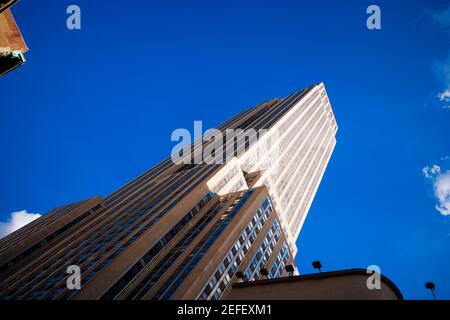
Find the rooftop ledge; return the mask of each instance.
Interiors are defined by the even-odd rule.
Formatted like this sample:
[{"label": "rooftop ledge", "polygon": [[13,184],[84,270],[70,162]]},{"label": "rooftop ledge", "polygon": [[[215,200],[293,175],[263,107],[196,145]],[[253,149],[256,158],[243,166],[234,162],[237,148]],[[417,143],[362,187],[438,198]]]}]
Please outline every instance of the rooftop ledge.
[{"label": "rooftop ledge", "polygon": [[403,296],[399,289],[390,279],[383,275],[380,275],[381,289],[377,289],[369,290],[366,285],[366,281],[372,274],[368,274],[366,269],[349,269],[344,270],[303,275],[243,282],[233,284],[233,288],[230,295],[227,299],[259,299],[263,300],[290,299],[309,299],[313,300],[318,299],[342,300],[347,299],[377,300],[386,299],[403,300]]}]

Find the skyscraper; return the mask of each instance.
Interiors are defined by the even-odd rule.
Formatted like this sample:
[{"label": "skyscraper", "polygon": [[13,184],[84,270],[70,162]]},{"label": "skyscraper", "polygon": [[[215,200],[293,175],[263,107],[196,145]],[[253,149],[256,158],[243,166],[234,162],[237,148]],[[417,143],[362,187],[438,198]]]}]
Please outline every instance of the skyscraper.
[{"label": "skyscraper", "polygon": [[[181,153],[185,163],[174,163],[173,155],[104,199],[98,196],[54,210],[0,241],[0,298],[5,299],[223,299],[229,294],[232,282],[282,277],[288,269],[295,269],[294,258],[297,251],[295,243],[335,145],[336,124],[323,83],[295,92],[284,99],[272,99],[240,113],[217,128],[224,136],[220,139],[204,138],[189,145]],[[81,289],[70,289],[67,284],[69,266],[77,266],[81,273]],[[227,161],[210,164],[194,162],[195,155],[200,152],[205,158],[205,150],[210,150],[213,155]],[[227,141],[229,131],[238,132],[240,128],[242,135],[233,136],[230,143],[221,148],[215,143]]]}]

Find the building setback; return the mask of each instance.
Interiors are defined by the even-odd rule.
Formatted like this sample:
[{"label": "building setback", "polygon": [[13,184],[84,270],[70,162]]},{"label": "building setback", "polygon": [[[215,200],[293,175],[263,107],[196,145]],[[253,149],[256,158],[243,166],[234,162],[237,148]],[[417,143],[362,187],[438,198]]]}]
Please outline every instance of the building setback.
[{"label": "building setback", "polygon": [[[288,275],[286,268],[297,273],[294,260],[297,250],[295,243],[335,145],[336,124],[323,82],[292,94],[283,99],[272,99],[240,113],[217,128],[225,133],[227,129],[254,129],[255,142],[240,146],[235,142],[230,149],[215,150],[224,156],[231,154],[230,160],[222,164],[175,164],[168,158],[104,199],[99,196],[55,209],[21,229],[0,240],[0,299],[224,299],[230,294],[233,283],[244,280],[249,281],[280,278]],[[79,266],[81,271],[81,290],[67,289],[67,268],[72,265]],[[206,139],[201,145],[192,144],[191,151],[210,146],[212,142]]]}]

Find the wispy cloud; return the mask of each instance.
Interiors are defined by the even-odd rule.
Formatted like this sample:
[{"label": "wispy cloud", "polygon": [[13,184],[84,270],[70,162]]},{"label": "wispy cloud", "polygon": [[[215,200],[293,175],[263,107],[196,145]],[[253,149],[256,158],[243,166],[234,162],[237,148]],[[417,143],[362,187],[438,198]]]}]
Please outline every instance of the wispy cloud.
[{"label": "wispy cloud", "polygon": [[440,27],[446,28],[450,30],[450,4],[449,7],[441,11],[429,11],[429,13],[434,22]]},{"label": "wispy cloud", "polygon": [[425,177],[428,178],[432,178],[434,174],[435,175],[439,173],[440,173],[441,169],[440,166],[436,165],[434,165],[430,167],[428,166],[422,169],[422,173],[423,172]]},{"label": "wispy cloud", "polygon": [[[445,60],[434,63],[434,71],[439,81],[442,85],[442,90],[437,94],[437,98],[444,109],[450,109],[450,53]],[[437,27],[444,29],[450,38],[450,3],[447,8],[441,11],[430,11],[428,12],[431,18]]]},{"label": "wispy cloud", "polygon": [[436,62],[433,68],[437,78],[443,87],[442,91],[437,94],[437,97],[443,108],[450,109],[450,54],[444,61]]},{"label": "wispy cloud", "polygon": [[[440,166],[435,164],[435,165],[426,167],[422,169],[423,174],[427,179],[431,179],[433,184],[434,194],[438,202],[436,208],[441,214],[446,216],[450,215],[450,169],[444,172]],[[448,159],[448,157],[445,157],[441,159]]]},{"label": "wispy cloud", "polygon": [[2,238],[15,231],[19,229],[29,223],[33,221],[41,216],[40,214],[30,213],[29,213],[25,210],[20,211],[11,213],[10,219],[6,222],[0,222],[0,238]]}]

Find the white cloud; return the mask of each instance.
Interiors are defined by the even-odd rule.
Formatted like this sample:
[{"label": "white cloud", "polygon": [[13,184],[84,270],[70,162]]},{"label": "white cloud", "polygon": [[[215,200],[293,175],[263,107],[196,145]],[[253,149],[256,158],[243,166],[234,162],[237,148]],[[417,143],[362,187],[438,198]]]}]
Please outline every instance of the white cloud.
[{"label": "white cloud", "polygon": [[[436,208],[441,214],[446,216],[450,216],[450,169],[445,172],[442,170],[441,166],[434,164],[432,167],[428,166],[422,169],[423,174],[427,179],[431,179],[433,183],[434,194],[438,202]],[[443,161],[450,160],[449,156],[444,157],[440,159]]]},{"label": "white cloud", "polygon": [[439,97],[440,101],[444,102],[448,102],[450,99],[450,89],[448,89],[443,92],[439,94],[438,99]]},{"label": "white cloud", "polygon": [[434,176],[440,173],[441,169],[440,166],[436,165],[431,166],[433,167],[426,166],[428,167],[423,168],[422,171],[425,177],[430,179]]},{"label": "white cloud", "polygon": [[0,222],[0,238],[2,238],[15,231],[19,229],[29,223],[33,221],[41,216],[40,214],[29,213],[25,210],[20,211],[11,213],[11,215],[10,219],[6,222]]},{"label": "white cloud", "polygon": [[433,174],[437,174],[440,173],[441,169],[438,165],[434,165],[431,169],[431,173]]},{"label": "white cloud", "polygon": [[439,204],[435,206],[439,212],[444,215],[450,215],[450,170],[446,171],[448,172],[437,175],[435,179],[434,184],[435,195],[439,201]]}]

